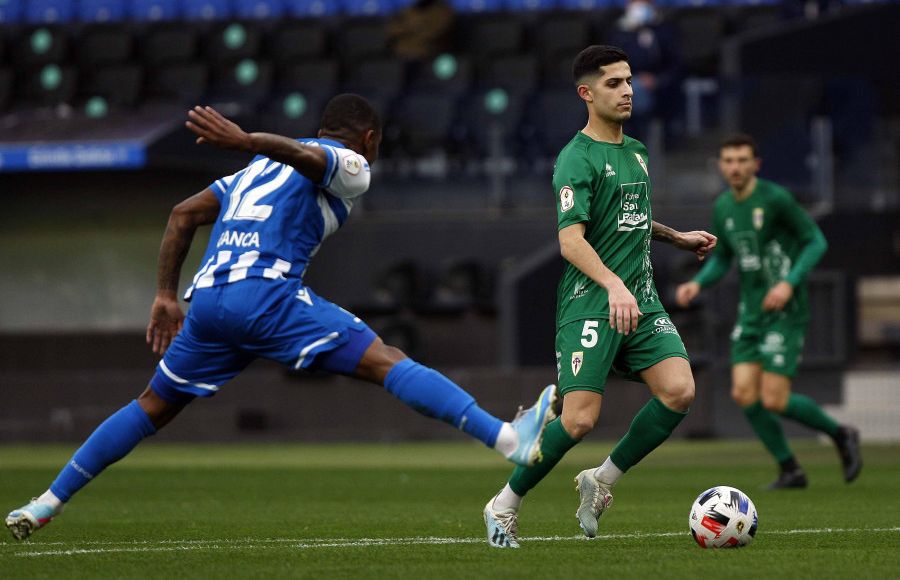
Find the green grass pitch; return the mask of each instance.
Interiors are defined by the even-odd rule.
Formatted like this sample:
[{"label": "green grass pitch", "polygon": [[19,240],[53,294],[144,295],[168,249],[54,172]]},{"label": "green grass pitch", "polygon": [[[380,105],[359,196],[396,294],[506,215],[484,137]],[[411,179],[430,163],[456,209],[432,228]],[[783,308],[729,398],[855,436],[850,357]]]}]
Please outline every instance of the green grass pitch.
[{"label": "green grass pitch", "polygon": [[[900,578],[900,445],[865,446],[862,477],[849,487],[841,481],[835,450],[810,439],[797,442],[794,447],[812,482],[806,491],[764,492],[760,488],[774,477],[773,465],[756,442],[673,442],[664,445],[620,481],[612,508],[602,519],[599,539],[582,540],[574,515],[578,500],[572,479],[581,468],[599,463],[609,453],[609,443],[587,443],[575,448],[526,500],[520,513],[521,550],[493,550],[484,543],[481,511],[485,502],[505,481],[511,468],[489,451],[472,444],[334,445],[145,445],[97,479],[71,502],[65,513],[26,542],[17,543],[6,532],[0,542],[0,576],[40,578],[430,578],[558,578]],[[755,543],[741,550],[702,550],[693,543],[687,528],[688,509],[698,493],[715,484],[733,485],[749,493],[761,519]],[[43,490],[72,452],[72,447],[0,446],[0,506],[4,514]]]}]

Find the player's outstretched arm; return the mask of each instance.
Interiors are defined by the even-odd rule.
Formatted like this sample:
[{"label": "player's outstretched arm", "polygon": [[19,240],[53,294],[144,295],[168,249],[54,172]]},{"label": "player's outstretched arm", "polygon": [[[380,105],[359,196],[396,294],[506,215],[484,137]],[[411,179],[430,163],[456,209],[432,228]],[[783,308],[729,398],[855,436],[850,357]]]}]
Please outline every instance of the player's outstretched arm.
[{"label": "player's outstretched arm", "polygon": [[217,217],[220,209],[220,202],[211,189],[208,188],[175,206],[170,215],[159,253],[157,275],[157,292],[152,306],[146,334],[147,342],[155,353],[161,356],[182,327],[184,315],[178,302],[177,292],[181,268],[189,250],[195,231],[199,226],[213,223]]},{"label": "player's outstretched arm", "polygon": [[211,107],[196,106],[188,112],[189,120],[185,123],[187,128],[197,135],[196,144],[211,144],[220,148],[236,150],[263,155],[275,161],[292,166],[303,175],[315,183],[320,183],[324,178],[327,165],[327,157],[325,151],[320,147],[305,145],[291,138],[268,133],[247,133],[236,124]]},{"label": "player's outstretched arm", "polygon": [[716,236],[704,231],[679,232],[669,227],[654,221],[653,220],[651,234],[653,239],[659,241],[669,243],[680,249],[691,251],[697,254],[699,260],[703,261],[715,247],[718,242]]}]

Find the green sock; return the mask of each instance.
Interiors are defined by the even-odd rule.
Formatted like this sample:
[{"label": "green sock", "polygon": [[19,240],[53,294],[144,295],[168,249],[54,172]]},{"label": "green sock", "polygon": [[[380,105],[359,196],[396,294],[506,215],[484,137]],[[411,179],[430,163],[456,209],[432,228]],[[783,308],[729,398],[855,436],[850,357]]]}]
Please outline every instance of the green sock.
[{"label": "green sock", "polygon": [[837,422],[823,411],[819,405],[809,397],[800,394],[792,393],[789,398],[788,403],[782,415],[798,422],[811,428],[827,434],[833,438],[836,434],[839,427]]},{"label": "green sock", "polygon": [[519,466],[515,468],[508,482],[511,489],[519,496],[523,496],[543,479],[568,451],[580,441],[573,438],[565,430],[559,417],[548,424],[545,429],[541,444],[542,460],[529,467]]},{"label": "green sock", "polygon": [[754,431],[766,448],[775,458],[780,463],[790,459],[793,455],[783,431],[781,423],[777,415],[766,409],[759,400],[751,405],[743,408],[743,412]]},{"label": "green sock", "polygon": [[668,438],[672,432],[687,414],[670,409],[654,397],[635,415],[628,431],[615,447],[610,455],[610,459],[623,473],[636,464]]}]

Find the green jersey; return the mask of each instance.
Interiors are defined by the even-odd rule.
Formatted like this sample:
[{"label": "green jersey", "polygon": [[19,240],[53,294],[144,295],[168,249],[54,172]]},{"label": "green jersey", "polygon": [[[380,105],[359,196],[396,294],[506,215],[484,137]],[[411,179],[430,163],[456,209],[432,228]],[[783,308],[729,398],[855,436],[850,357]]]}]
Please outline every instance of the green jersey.
[{"label": "green jersey", "polygon": [[[618,276],[636,299],[643,315],[664,311],[656,291],[650,259],[651,224],[652,220],[650,181],[647,166],[647,149],[641,142],[626,136],[621,144],[597,142],[580,131],[562,150],[557,158],[553,177],[559,229],[578,223],[585,223],[585,239],[594,249],[606,267]],[[558,287],[557,328],[576,320],[605,318],[609,316],[608,292],[569,262]]]},{"label": "green jersey", "polygon": [[[756,186],[749,196],[739,201],[729,189],[719,196],[714,206],[713,229],[719,240],[711,258],[694,280],[704,287],[714,284],[726,274],[734,257],[737,257],[741,291],[738,323],[746,328],[756,328],[771,323],[774,317],[783,318],[787,316],[799,321],[806,321],[809,317],[808,297],[804,281],[806,276],[825,252],[827,244],[821,230],[787,190],[769,181],[758,179]],[[793,296],[781,313],[765,313],[761,306],[769,289],[781,281],[788,281],[794,288]]]}]

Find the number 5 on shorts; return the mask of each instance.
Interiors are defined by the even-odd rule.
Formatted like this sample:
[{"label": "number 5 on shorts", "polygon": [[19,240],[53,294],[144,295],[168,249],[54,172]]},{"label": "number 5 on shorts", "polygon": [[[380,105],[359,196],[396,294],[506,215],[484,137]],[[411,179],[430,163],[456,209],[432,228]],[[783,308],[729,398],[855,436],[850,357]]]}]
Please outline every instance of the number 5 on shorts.
[{"label": "number 5 on shorts", "polygon": [[586,320],[583,327],[581,343],[584,348],[593,348],[598,342],[598,336],[597,329],[599,325],[599,321]]}]

